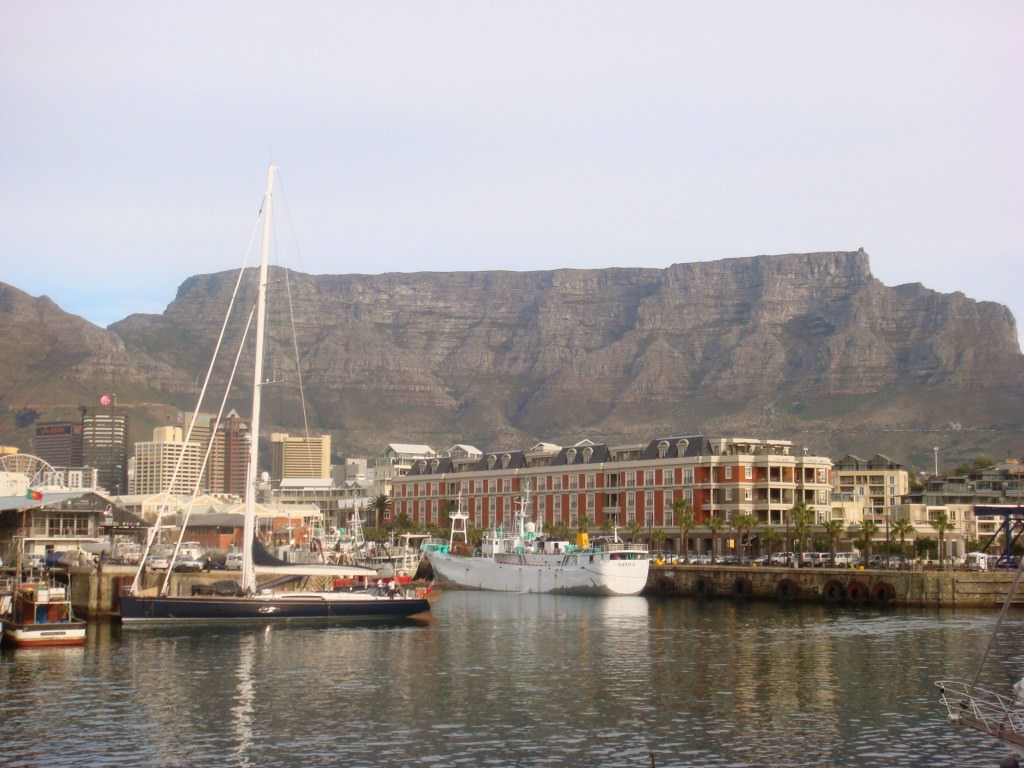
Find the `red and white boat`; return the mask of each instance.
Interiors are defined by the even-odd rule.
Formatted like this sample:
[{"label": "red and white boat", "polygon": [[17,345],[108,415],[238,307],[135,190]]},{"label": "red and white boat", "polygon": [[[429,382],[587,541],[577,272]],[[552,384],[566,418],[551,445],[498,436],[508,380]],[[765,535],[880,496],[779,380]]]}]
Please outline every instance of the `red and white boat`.
[{"label": "red and white boat", "polygon": [[71,646],[85,645],[87,622],[75,617],[66,587],[50,585],[43,582],[21,583],[15,588],[11,597],[10,613],[3,617],[3,635],[5,642],[17,647]]}]

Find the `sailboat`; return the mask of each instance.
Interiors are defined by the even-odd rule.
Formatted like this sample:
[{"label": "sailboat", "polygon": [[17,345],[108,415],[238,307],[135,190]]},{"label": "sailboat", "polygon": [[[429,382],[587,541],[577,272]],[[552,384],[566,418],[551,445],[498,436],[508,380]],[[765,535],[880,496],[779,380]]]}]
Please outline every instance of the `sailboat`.
[{"label": "sailboat", "polygon": [[[246,621],[315,620],[367,620],[400,619],[429,612],[430,604],[426,595],[420,591],[405,593],[387,592],[376,585],[376,573],[370,569],[347,566],[318,566],[269,563],[260,566],[256,561],[258,542],[256,538],[256,501],[263,365],[273,189],[276,165],[268,168],[266,188],[263,200],[263,233],[257,294],[251,437],[244,508],[243,553],[240,585],[232,594],[169,595],[170,573],[154,595],[140,588],[142,564],[128,593],[120,596],[120,619],[125,625],[176,622],[215,623]],[[260,586],[257,581],[258,570],[281,577],[300,577],[321,576],[329,578],[360,579],[367,585],[365,589],[344,591],[276,591]]]}]

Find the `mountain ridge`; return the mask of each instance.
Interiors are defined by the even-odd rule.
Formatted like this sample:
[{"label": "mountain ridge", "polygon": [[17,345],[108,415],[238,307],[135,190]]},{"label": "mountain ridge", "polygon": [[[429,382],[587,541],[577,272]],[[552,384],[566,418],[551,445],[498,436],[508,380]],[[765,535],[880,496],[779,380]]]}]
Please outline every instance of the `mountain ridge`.
[{"label": "mountain ridge", "polygon": [[[1004,305],[934,291],[918,283],[886,287],[871,274],[868,254],[858,251],[749,257],[647,268],[310,275],[273,268],[274,289],[290,288],[306,400],[312,428],[329,432],[341,455],[375,455],[388,441],[428,443],[441,450],[458,441],[488,449],[522,447],[537,440],[572,443],[583,437],[610,442],[636,442],[661,434],[725,432],[793,440],[822,455],[880,452],[928,467],[937,441],[951,457],[1019,451],[1024,409],[1024,366],[1013,316]],[[149,440],[148,428],[194,406],[195,384],[206,368],[238,272],[190,276],[161,315],[136,314],[102,329],[0,283],[0,319],[47,342],[48,356],[18,344],[17,334],[0,342],[4,358],[32,361],[0,387],[0,408],[14,414],[34,407],[43,419],[54,419],[73,402],[94,402],[99,391],[117,391],[119,404],[134,413],[133,440]],[[266,400],[274,429],[302,433],[301,408],[294,374]],[[268,343],[269,369],[284,371],[293,357],[290,339]],[[12,418],[4,418],[0,437],[27,447],[30,428],[9,429]],[[247,272],[240,296],[243,305],[254,297],[253,275]]]}]

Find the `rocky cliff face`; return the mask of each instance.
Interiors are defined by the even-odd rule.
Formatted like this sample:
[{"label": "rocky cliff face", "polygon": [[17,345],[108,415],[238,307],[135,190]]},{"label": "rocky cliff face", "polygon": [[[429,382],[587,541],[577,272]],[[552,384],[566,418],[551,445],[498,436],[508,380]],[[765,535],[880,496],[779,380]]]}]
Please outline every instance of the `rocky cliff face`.
[{"label": "rocky cliff face", "polygon": [[[271,300],[290,289],[297,343],[283,335],[269,344],[268,369],[284,380],[265,394],[270,420],[285,430],[302,431],[294,356],[296,345],[311,424],[330,431],[340,451],[372,455],[389,441],[429,443],[440,449],[456,441],[487,447],[519,447],[540,439],[562,442],[591,439],[634,442],[657,434],[718,431],[803,440],[814,453],[887,452],[899,461],[930,456],[938,432],[967,455],[1017,451],[1024,422],[1024,367],[1013,318],[1006,307],[908,285],[888,289],[871,276],[867,254],[861,251],[759,257],[673,266],[669,268],[314,276],[276,271]],[[237,272],[190,277],[162,316],[132,316],[104,331],[63,314],[52,303],[0,291],[0,313],[49,330],[47,354],[0,401],[10,409],[25,386],[55,376],[77,392],[97,391],[97,380],[142,400],[189,407],[215,341]],[[271,326],[288,328],[287,303],[272,303]],[[59,338],[74,326],[74,343]],[[239,304],[250,305],[251,284]]]}]

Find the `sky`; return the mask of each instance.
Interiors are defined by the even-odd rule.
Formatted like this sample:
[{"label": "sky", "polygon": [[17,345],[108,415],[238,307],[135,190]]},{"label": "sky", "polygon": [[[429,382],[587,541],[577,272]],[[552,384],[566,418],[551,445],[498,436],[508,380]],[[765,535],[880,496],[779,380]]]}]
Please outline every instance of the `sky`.
[{"label": "sky", "polygon": [[873,274],[887,286],[912,282],[1010,306],[1020,328],[1024,312],[1024,4],[1018,0],[965,2],[640,1],[306,2],[48,2],[0,0],[0,280],[104,327],[135,312],[161,313],[188,276],[238,268],[246,256],[270,162],[280,166],[278,189],[299,258],[291,267],[313,274],[668,266],[677,263],[781,253],[867,250]]}]

